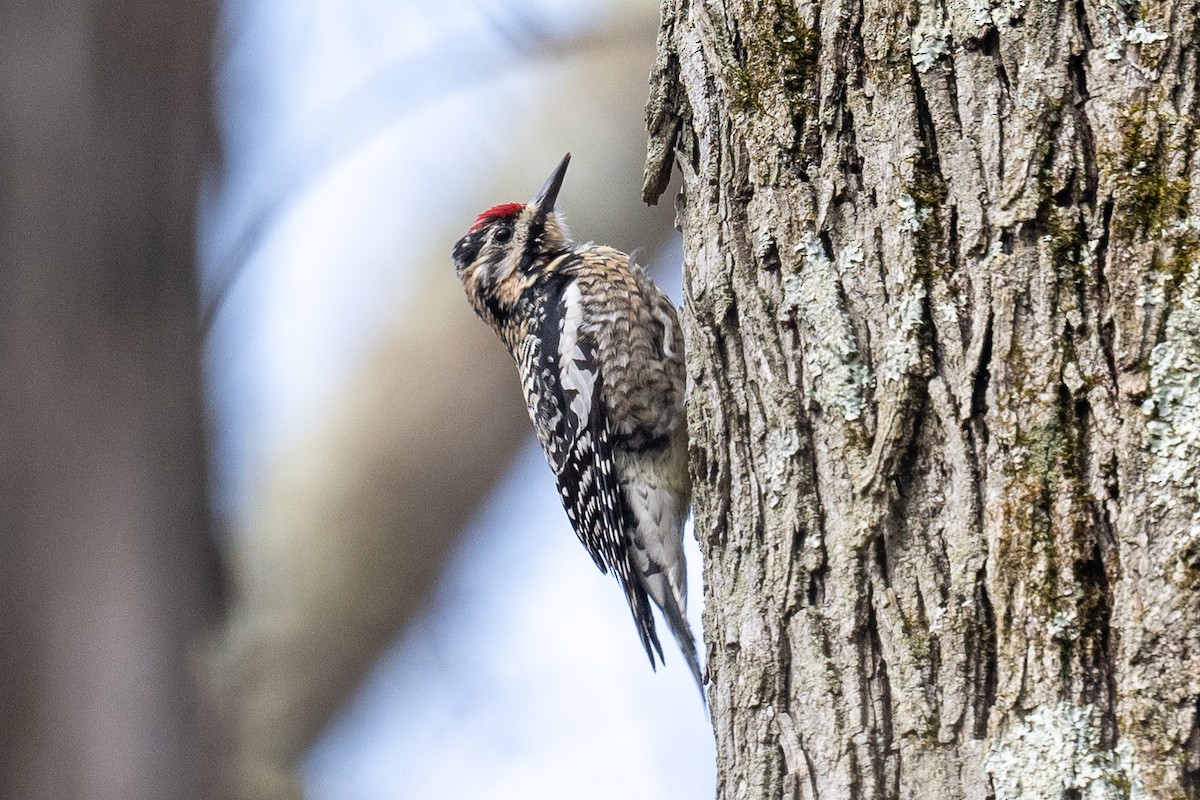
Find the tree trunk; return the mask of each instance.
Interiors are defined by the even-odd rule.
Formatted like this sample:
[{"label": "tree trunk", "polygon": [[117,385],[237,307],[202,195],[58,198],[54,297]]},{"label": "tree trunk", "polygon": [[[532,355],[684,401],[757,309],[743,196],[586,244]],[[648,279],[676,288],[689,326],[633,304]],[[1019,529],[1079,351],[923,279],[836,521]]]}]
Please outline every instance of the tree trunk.
[{"label": "tree trunk", "polygon": [[193,680],[198,642],[215,609],[215,555],[208,525],[194,276],[195,201],[211,129],[208,88],[213,4],[202,0],[163,4],[140,0],[78,0],[56,3],[0,2],[0,796],[6,800],[189,800],[212,796],[213,747],[203,727]]},{"label": "tree trunk", "polygon": [[696,525],[706,559],[706,631],[721,798],[1089,798],[1200,797],[1200,269],[1200,164],[1195,160],[1200,43],[1196,3],[838,0],[822,3],[665,0],[650,106],[646,198],[658,198],[674,161],[683,173],[679,220],[684,235]]}]

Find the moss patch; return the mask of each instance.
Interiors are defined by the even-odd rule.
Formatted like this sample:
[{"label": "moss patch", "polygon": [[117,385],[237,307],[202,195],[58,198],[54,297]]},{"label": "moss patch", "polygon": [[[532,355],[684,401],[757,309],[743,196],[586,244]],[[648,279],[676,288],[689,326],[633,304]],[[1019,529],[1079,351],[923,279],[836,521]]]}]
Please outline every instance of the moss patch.
[{"label": "moss patch", "polygon": [[817,34],[802,20],[793,3],[769,2],[760,6],[753,20],[753,30],[758,31],[770,30],[771,34],[761,41],[734,42],[733,57],[726,67],[733,93],[731,105],[735,112],[763,111],[765,102],[781,93],[793,117],[806,118],[815,111],[817,99],[815,85],[820,44]]},{"label": "moss patch", "polygon": [[[1185,213],[1189,183],[1184,177],[1172,177],[1167,174],[1164,136],[1160,126],[1153,120],[1146,104],[1136,104],[1124,116],[1121,123],[1121,149],[1116,158],[1117,207],[1113,219],[1115,234],[1127,241],[1147,237],[1157,238],[1166,234]],[[1194,149],[1195,123],[1190,121],[1185,136],[1185,153],[1189,158]]]}]

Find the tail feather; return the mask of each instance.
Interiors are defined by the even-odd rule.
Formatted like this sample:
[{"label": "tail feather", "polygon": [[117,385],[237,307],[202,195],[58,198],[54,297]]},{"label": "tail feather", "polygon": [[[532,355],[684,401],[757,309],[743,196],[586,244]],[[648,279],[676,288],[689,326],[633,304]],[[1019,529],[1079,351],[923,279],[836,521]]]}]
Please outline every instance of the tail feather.
[{"label": "tail feather", "polygon": [[650,600],[640,581],[629,572],[633,566],[625,563],[618,570],[618,580],[624,591],[640,639],[648,655],[652,670],[656,670],[657,662],[665,663],[661,645],[657,635]]},{"label": "tail feather", "polygon": [[651,608],[651,601],[659,607],[695,680],[706,708],[707,700],[704,689],[705,677],[701,667],[694,635],[684,615],[684,604],[662,572],[625,577],[622,570],[618,568],[618,579],[624,591],[639,636],[653,669],[657,668],[658,663],[666,664]]},{"label": "tail feather", "polygon": [[[642,602],[648,605],[647,596],[659,607],[704,697],[704,677],[699,661],[695,639],[686,619],[686,562],[683,550],[683,529],[688,503],[686,495],[671,491],[644,477],[638,477],[624,484],[625,523],[628,534],[630,565],[636,575],[637,587]],[[626,593],[641,633],[641,618],[627,586]],[[650,636],[654,635],[651,621]]]},{"label": "tail feather", "polygon": [[695,638],[685,616],[685,601],[663,572],[655,572],[647,575],[643,573],[641,577],[645,592],[660,609],[699,688],[702,698],[704,698],[704,677],[699,660]]},{"label": "tail feather", "polygon": [[696,682],[702,698],[706,701],[704,686],[705,681],[699,661],[696,643],[691,629],[683,615],[683,610],[672,595],[668,595],[667,603],[661,605],[663,614]]}]

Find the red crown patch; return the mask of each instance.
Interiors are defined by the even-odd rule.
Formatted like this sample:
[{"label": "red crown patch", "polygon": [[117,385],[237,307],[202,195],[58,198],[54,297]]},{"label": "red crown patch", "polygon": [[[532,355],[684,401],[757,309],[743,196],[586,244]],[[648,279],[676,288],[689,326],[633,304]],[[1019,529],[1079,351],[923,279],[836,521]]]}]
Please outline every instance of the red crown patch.
[{"label": "red crown patch", "polygon": [[525,206],[521,203],[508,203],[494,206],[481,213],[477,218],[469,230],[469,233],[474,232],[489,223],[499,219],[509,219],[517,216]]}]

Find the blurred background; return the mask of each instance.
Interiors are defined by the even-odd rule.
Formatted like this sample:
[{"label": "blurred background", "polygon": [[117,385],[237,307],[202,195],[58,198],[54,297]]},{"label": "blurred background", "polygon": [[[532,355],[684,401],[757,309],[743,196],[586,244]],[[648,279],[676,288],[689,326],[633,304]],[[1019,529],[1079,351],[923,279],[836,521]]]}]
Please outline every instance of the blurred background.
[{"label": "blurred background", "polygon": [[[654,0],[441,0],[268,0],[184,1],[166,11],[149,1],[75,0],[38,7],[0,0],[0,600],[0,797],[479,798],[712,797],[715,784],[711,730],[689,674],[668,635],[665,670],[650,671],[616,582],[598,572],[572,532],[526,418],[512,361],[462,298],[448,251],[484,207],[531,198],[566,150],[574,156],[559,203],[576,237],[639,252],[677,302],[681,255],[669,208],[648,209],[639,201],[645,142],[643,111],[659,16]],[[690,617],[700,629],[700,561],[690,536]]]}]

